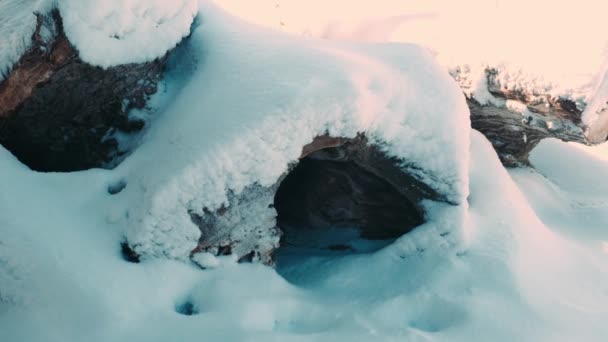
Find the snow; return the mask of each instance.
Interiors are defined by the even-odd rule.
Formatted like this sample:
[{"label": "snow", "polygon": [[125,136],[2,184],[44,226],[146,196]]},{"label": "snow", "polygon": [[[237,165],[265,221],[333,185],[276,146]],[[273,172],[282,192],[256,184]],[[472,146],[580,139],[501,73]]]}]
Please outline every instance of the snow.
[{"label": "snow", "polygon": [[[456,84],[426,51],[413,45],[367,44],[298,39],[244,24],[201,0],[201,24],[172,57],[162,93],[155,96],[158,113],[136,151],[114,170],[93,170],[71,173],[33,173],[0,146],[0,242],[0,341],[190,341],[197,340],[240,341],[604,341],[608,339],[608,252],[608,192],[603,180],[608,169],[608,145],[591,148],[549,140],[541,143],[529,159],[536,169],[504,169],[491,145],[480,133],[470,130],[465,100]],[[403,165],[454,203],[424,201],[427,222],[375,253],[310,255],[281,249],[276,270],[260,264],[238,264],[231,258],[199,254],[196,258],[207,270],[181,260],[199,236],[187,212],[233,204],[243,218],[236,225],[240,235],[268,217],[266,191],[299,155],[302,146],[324,131],[351,136],[362,130],[377,141],[385,141],[385,151],[408,162]],[[137,265],[124,260],[119,249],[126,235],[139,241],[149,256]],[[107,189],[121,183],[127,186],[112,196]],[[257,204],[246,200],[249,195],[261,201]]]},{"label": "snow", "polygon": [[204,269],[213,268],[219,267],[221,263],[215,255],[207,252],[203,253],[198,253],[193,256],[193,261]]},{"label": "snow", "polygon": [[106,67],[121,64],[146,62],[161,57],[178,44],[183,38],[189,34],[191,25],[197,12],[197,0],[133,0],[129,1],[115,0],[59,0],[58,6],[64,22],[64,29],[69,40],[78,50],[81,58],[90,64]]}]

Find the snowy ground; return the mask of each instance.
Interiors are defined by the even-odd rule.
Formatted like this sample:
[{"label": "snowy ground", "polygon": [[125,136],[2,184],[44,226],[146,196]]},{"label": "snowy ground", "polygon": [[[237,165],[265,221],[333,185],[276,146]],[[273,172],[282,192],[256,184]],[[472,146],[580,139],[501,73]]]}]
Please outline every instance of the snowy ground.
[{"label": "snowy ground", "polygon": [[[246,25],[225,16],[211,4],[200,1],[200,24],[189,43],[178,52],[166,78],[165,91],[154,99],[158,112],[139,149],[113,171],[95,170],[75,173],[34,173],[0,147],[0,172],[6,179],[0,185],[0,341],[187,341],[198,340],[239,341],[575,341],[604,341],[608,339],[608,190],[602,176],[608,172],[608,147],[585,148],[555,141],[544,141],[530,156],[535,169],[504,170],[487,139],[469,128],[464,99],[447,73],[435,65],[432,57],[414,46],[366,45],[299,40]],[[458,205],[427,202],[428,222],[377,252],[369,254],[280,255],[277,270],[257,264],[238,264],[228,257],[219,259],[217,269],[203,271],[190,263],[162,258],[148,258],[139,264],[125,262],[119,246],[126,234],[161,243],[159,254],[179,258],[196,237],[183,207],[222,203],[229,189],[238,191],[254,181],[271,183],[299,153],[298,147],[324,128],[332,128],[349,135],[361,128],[393,143],[391,153],[413,160],[433,177],[426,180]],[[127,188],[117,196],[108,194],[107,187],[125,180]],[[279,120],[284,126],[276,136],[259,137]],[[243,158],[237,163],[228,157],[236,153]],[[281,141],[281,133],[291,137],[293,141]]]}]

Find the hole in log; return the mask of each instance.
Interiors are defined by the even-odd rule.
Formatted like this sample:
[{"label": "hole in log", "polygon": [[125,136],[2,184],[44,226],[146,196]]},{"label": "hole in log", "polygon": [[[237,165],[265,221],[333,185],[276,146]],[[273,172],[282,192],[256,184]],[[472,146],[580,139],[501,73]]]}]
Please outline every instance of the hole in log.
[{"label": "hole in log", "polygon": [[277,223],[283,232],[282,245],[288,247],[321,249],[331,252],[364,252],[378,249],[424,222],[423,212],[418,204],[420,192],[412,191],[419,183],[402,171],[395,161],[387,157],[362,136],[352,139],[329,138],[325,136],[317,138],[312,144],[305,147],[300,161],[283,180],[276,193],[274,205],[278,214]]},{"label": "hole in log", "polygon": [[236,194],[228,193],[229,205],[212,210],[203,207],[201,211],[189,210],[191,221],[199,227],[201,234],[198,245],[191,253],[191,257],[203,252],[215,255],[234,254],[240,262],[259,262],[275,266],[274,251],[281,246],[276,256],[284,261],[287,254],[311,255],[358,253],[375,251],[423,223],[425,215],[420,203],[423,199],[444,200],[438,193],[405,171],[402,161],[387,156],[378,145],[369,144],[364,134],[353,138],[336,138],[328,136],[318,136],[309,144],[303,147],[299,162],[291,170],[280,177],[275,184],[265,187],[255,184]]}]

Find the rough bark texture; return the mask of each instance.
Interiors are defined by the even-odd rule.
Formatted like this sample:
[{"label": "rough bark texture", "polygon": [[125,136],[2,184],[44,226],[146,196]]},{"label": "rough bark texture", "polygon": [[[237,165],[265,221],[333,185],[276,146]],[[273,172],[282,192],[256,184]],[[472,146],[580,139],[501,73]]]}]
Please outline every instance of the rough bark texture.
[{"label": "rough bark texture", "polygon": [[117,141],[111,137],[115,131],[133,132],[141,129],[145,123],[139,120],[130,120],[127,113],[133,108],[143,108],[149,96],[157,91],[157,84],[162,74],[165,58],[148,63],[125,65],[104,69],[86,64],[78,57],[78,53],[65,36],[59,14],[56,10],[49,16],[38,15],[38,26],[32,38],[32,47],[20,60],[0,86],[0,142],[19,159],[34,170],[45,171],[72,171],[105,166],[119,152]]},{"label": "rough bark texture", "polygon": [[[608,122],[600,122],[591,129],[584,126],[581,120],[582,112],[573,101],[541,94],[529,94],[517,91],[509,91],[501,87],[500,83],[495,79],[493,69],[486,70],[488,90],[495,97],[502,101],[505,105],[481,105],[473,98],[467,95],[467,102],[470,108],[472,127],[485,135],[491,142],[505,166],[516,166],[528,164],[528,157],[531,150],[544,138],[555,138],[569,142],[576,142],[589,145],[605,142],[608,134]],[[507,101],[516,104],[517,109],[508,107]]]},{"label": "rough bark texture", "polygon": [[588,143],[584,136],[581,128],[573,124],[569,119],[560,117],[551,112],[540,114],[532,113],[525,115],[507,108],[490,105],[482,106],[473,99],[467,99],[468,104],[471,111],[471,123],[473,128],[478,130],[486,136],[492,144],[503,164],[510,167],[528,164],[528,157],[530,152],[542,139],[551,137],[566,141],[574,141],[584,143]]},{"label": "rough bark texture", "polygon": [[[290,234],[304,234],[308,231],[338,228],[358,228],[361,237],[369,239],[391,239],[406,233],[423,222],[424,212],[419,202],[424,199],[442,200],[441,195],[402,170],[398,160],[391,159],[361,135],[353,139],[319,136],[310,144],[303,147],[299,163],[279,178],[275,184],[267,188],[256,187],[248,188],[237,196],[230,194],[230,205],[214,211],[203,209],[204,215],[190,213],[192,220],[202,230],[199,245],[192,253],[207,252],[218,255],[233,253],[241,260],[251,260],[273,265],[272,253],[278,245],[264,245],[257,242],[266,238],[259,232],[267,232],[276,237],[283,235],[283,241],[289,240]],[[255,229],[253,234],[243,235],[242,228],[243,219]],[[267,211],[259,209],[249,210],[259,206],[270,209]],[[238,236],[232,235],[232,231],[241,231]],[[242,236],[247,236],[254,241],[246,241]],[[251,220],[259,220],[252,225]]]}]

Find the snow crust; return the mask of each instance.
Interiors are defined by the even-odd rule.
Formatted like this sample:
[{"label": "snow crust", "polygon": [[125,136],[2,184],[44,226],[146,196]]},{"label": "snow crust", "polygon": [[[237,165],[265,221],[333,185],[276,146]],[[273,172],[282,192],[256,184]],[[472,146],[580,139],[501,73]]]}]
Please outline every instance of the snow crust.
[{"label": "snow crust", "polygon": [[[423,48],[414,45],[394,44],[367,45],[299,39],[243,23],[225,14],[214,6],[203,3],[200,10],[201,24],[193,33],[188,44],[186,59],[175,63],[191,65],[184,72],[183,83],[165,112],[153,125],[141,148],[119,167],[129,185],[122,196],[128,198],[127,213],[128,239],[142,255],[187,259],[201,234],[189,215],[194,213],[202,217],[223,207],[239,206],[229,197],[237,198],[250,186],[270,187],[284,174],[314,137],[328,133],[333,136],[354,137],[362,131],[388,154],[402,160],[404,169],[435,189],[452,203],[462,203],[467,194],[467,173],[469,114],[460,89]],[[273,193],[260,194],[259,208],[241,208],[242,224],[227,218],[225,238],[241,241],[264,225],[274,227],[271,221],[276,213],[266,205],[272,203]],[[271,246],[278,244],[278,236],[266,228],[261,235],[275,237],[266,241]]]}]

